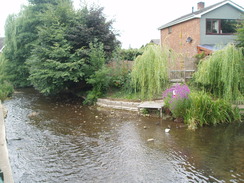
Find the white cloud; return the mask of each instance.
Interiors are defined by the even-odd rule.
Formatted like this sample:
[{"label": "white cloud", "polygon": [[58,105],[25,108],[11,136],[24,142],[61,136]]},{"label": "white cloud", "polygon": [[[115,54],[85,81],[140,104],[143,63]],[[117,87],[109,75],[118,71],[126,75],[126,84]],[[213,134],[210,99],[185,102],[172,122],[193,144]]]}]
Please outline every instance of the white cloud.
[{"label": "white cloud", "polygon": [[[197,1],[198,2],[202,0],[187,0],[183,1],[175,0],[168,1],[160,0],[152,0],[148,1],[136,0],[86,0],[89,4],[93,2],[100,5],[104,7],[104,13],[108,19],[115,19],[114,28],[119,31],[120,35],[119,40],[121,41],[124,48],[128,48],[130,46],[133,48],[137,48],[148,43],[152,39],[159,39],[160,37],[159,32],[157,28],[166,23],[179,17],[191,12],[193,5],[195,10],[196,10]],[[4,23],[8,14],[19,12],[21,4],[27,4],[27,0],[1,0],[0,5],[0,10],[1,14],[0,21],[0,36],[3,36]],[[223,0],[205,0],[205,5],[208,6]],[[79,6],[80,2],[84,2],[85,0],[73,0],[76,7]],[[244,6],[243,0],[232,0],[236,3],[242,6]]]}]

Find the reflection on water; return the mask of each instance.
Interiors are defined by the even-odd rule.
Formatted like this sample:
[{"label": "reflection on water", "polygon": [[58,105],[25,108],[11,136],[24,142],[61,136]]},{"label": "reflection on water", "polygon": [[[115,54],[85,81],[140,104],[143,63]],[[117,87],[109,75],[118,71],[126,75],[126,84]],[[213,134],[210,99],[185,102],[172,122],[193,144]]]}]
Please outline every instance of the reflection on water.
[{"label": "reflection on water", "polygon": [[[6,120],[7,135],[9,154],[15,182],[31,183],[38,182],[69,182],[73,183],[88,182],[244,182],[244,123],[212,127],[205,127],[194,132],[186,129],[179,124],[154,118],[139,117],[135,114],[130,112],[114,111],[93,107],[85,107],[80,105],[80,101],[75,102],[67,100],[63,102],[42,96],[30,89],[24,89],[15,94],[11,100],[7,100],[4,104],[8,109],[8,116]],[[164,128],[171,127],[170,133],[165,133]],[[146,140],[154,138],[151,143]]]}]

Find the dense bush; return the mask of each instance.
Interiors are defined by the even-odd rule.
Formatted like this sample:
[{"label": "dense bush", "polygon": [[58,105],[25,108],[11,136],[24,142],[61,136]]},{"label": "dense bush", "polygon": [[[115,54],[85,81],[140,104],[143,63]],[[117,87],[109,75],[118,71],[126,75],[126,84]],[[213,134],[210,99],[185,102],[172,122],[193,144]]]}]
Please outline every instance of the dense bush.
[{"label": "dense bush", "polygon": [[13,87],[6,79],[5,72],[4,67],[5,69],[6,60],[2,57],[4,56],[0,54],[0,100],[3,100],[10,96],[13,93],[14,89],[13,91]]},{"label": "dense bush", "polygon": [[8,82],[4,81],[0,81],[0,100],[2,100],[2,101],[6,99],[8,97],[10,97],[14,90],[13,91],[13,86]]},{"label": "dense bush", "polygon": [[187,124],[190,129],[195,129],[199,126],[208,125],[215,125],[221,123],[227,122],[229,123],[240,119],[240,114],[238,109],[232,107],[230,103],[225,100],[221,99],[214,100],[211,96],[204,92],[190,92],[189,88],[185,85],[176,85],[167,90],[163,93],[163,97],[167,107],[169,108],[175,118],[183,118],[185,123]]},{"label": "dense bush", "polygon": [[142,49],[135,49],[129,48],[131,49],[121,49],[120,51],[120,55],[122,60],[128,60],[133,61],[135,60],[137,56],[142,55],[143,51]]},{"label": "dense bush", "polygon": [[105,64],[105,54],[103,49],[103,45],[100,43],[90,44],[90,45],[90,50],[88,54],[89,56],[89,62],[90,64],[85,67],[87,75],[86,82],[90,85],[91,85],[92,90],[88,91],[87,97],[84,103],[86,104],[90,104],[94,103],[97,99],[97,98],[102,96],[107,90],[109,86],[111,77],[110,76],[110,70]]},{"label": "dense bush", "polygon": [[232,108],[232,107],[230,103],[222,99],[213,100],[209,95],[203,92],[194,92],[190,94],[190,98],[189,99],[191,104],[189,109],[187,111],[186,116],[184,116],[184,120],[186,124],[188,124],[189,128],[194,129],[198,126],[209,125],[215,125],[221,123],[226,123],[226,122],[230,123],[237,120],[240,120],[240,114],[237,108]]},{"label": "dense bush", "polygon": [[165,103],[165,107],[168,107],[172,113],[174,118],[182,118],[186,115],[187,109],[188,109],[190,105],[190,101],[188,96],[190,92],[190,90],[187,85],[176,85],[172,87],[163,92],[163,98]]}]

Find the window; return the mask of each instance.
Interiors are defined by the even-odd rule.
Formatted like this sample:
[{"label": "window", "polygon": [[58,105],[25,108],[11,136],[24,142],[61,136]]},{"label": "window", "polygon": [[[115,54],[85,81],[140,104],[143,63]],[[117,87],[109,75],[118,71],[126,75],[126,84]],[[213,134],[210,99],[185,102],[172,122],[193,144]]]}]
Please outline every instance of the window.
[{"label": "window", "polygon": [[168,34],[171,34],[172,32],[172,27],[168,27]]},{"label": "window", "polygon": [[234,34],[236,31],[236,27],[238,23],[238,21],[233,19],[207,19],[206,22],[206,34]]},{"label": "window", "polygon": [[236,20],[232,20],[224,19],[225,20],[221,20],[221,29],[223,34],[226,33],[232,33],[232,34],[236,32],[237,21]]}]

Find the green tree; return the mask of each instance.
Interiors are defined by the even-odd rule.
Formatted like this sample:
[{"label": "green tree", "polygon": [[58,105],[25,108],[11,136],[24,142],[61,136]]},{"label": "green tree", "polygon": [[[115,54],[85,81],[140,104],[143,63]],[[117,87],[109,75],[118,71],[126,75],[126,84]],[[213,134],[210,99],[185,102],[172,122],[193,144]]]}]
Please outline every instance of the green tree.
[{"label": "green tree", "polygon": [[199,63],[198,70],[194,75],[195,82],[201,85],[207,91],[213,94],[217,97],[230,101],[236,100],[244,94],[244,66],[242,50],[241,48],[237,48],[233,45],[229,43],[224,49],[216,51],[214,54],[209,57],[207,57]]},{"label": "green tree", "polygon": [[28,61],[28,65],[30,69],[30,76],[29,78],[34,87],[44,94],[49,95],[57,94],[71,88],[73,84],[79,82],[83,76],[81,68],[83,64],[83,59],[78,57],[78,53],[71,54],[71,47],[69,43],[65,38],[67,30],[70,24],[69,20],[70,21],[74,15],[70,2],[64,2],[64,1],[55,6],[50,6],[46,12],[41,17],[42,21],[46,24],[38,27],[38,38],[34,49],[31,56]]},{"label": "green tree", "polygon": [[15,87],[24,87],[32,85],[28,79],[29,75],[29,70],[27,64],[26,66],[26,61],[30,56],[35,45],[36,41],[38,37],[38,31],[37,27],[41,25],[42,23],[40,16],[47,10],[49,6],[48,2],[53,4],[54,0],[44,1],[37,1],[38,3],[28,6],[23,7],[19,14],[15,15],[10,15],[7,20],[5,26],[5,44],[4,55],[8,62],[6,64],[6,71],[8,74],[8,79],[13,83]]},{"label": "green tree", "polygon": [[73,51],[80,48],[89,49],[89,44],[95,40],[97,40],[97,42],[101,42],[104,45],[103,48],[107,57],[111,57],[112,53],[115,49],[120,43],[116,38],[117,35],[113,29],[112,25],[113,21],[112,20],[108,21],[106,19],[103,13],[103,8],[101,7],[96,7],[94,6],[89,9],[86,5],[81,10],[77,11],[77,13],[72,25],[69,29],[67,33],[67,37],[69,42],[70,42],[73,49]]},{"label": "green tree", "polygon": [[102,8],[89,8],[85,5],[81,10],[75,11],[70,0],[29,0],[30,5],[26,7],[17,15],[10,16],[6,24],[6,41],[7,46],[4,54],[7,61],[6,71],[8,71],[9,79],[13,82],[15,86],[19,87],[32,85],[41,92],[47,95],[57,94],[67,90],[71,91],[77,88],[95,86],[88,78],[91,78],[95,72],[101,69],[94,66],[94,61],[90,55],[90,49],[89,44],[94,41],[104,45],[102,48],[105,54],[102,58],[106,60],[111,54],[118,42],[112,28],[112,21],[107,21],[102,12]]},{"label": "green tree", "polygon": [[132,72],[131,74],[132,80],[132,84],[134,87],[136,92],[139,91],[141,95],[142,98],[152,99],[162,92],[163,87],[165,87],[168,80],[168,72],[167,67],[169,57],[170,58],[171,54],[170,50],[165,47],[161,48],[160,46],[154,45],[148,45],[145,49],[142,55],[137,57],[133,66]]},{"label": "green tree", "polygon": [[86,104],[90,104],[94,102],[97,98],[102,96],[105,92],[109,86],[110,80],[111,79],[109,75],[110,70],[109,69],[105,64],[105,54],[102,43],[99,43],[95,41],[94,43],[90,43],[90,50],[88,54],[89,56],[89,62],[85,65],[85,69],[84,69],[86,76],[86,82],[90,85],[92,86],[92,90],[89,91],[85,102]]}]

